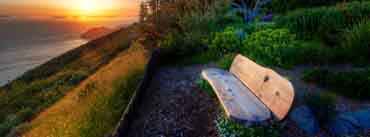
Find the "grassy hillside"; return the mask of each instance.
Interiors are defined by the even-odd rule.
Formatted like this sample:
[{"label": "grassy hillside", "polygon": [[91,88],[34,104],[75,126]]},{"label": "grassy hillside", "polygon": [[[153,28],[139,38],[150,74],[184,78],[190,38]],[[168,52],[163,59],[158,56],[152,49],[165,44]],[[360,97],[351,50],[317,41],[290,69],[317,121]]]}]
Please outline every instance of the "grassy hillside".
[{"label": "grassy hillside", "polygon": [[128,28],[123,29],[101,38],[90,42],[76,49],[70,51],[26,73],[16,80],[1,88],[0,89],[0,105],[3,109],[0,109],[0,136],[5,136],[13,128],[23,122],[31,119],[37,115],[37,114],[63,97],[70,91],[80,84],[80,82],[96,72],[98,69],[107,64],[122,51],[130,47],[132,41],[138,37],[137,33],[133,33],[138,26],[133,25]]},{"label": "grassy hillside", "polygon": [[135,89],[146,64],[148,60],[148,51],[141,47],[141,45],[136,45],[120,53],[108,64],[100,69],[79,85],[74,89],[68,92],[66,96],[50,107],[40,113],[37,117],[24,127],[25,132],[21,136],[28,137],[52,136],[61,137],[81,137],[104,136],[112,131],[117,123],[125,107],[128,103],[131,95]]}]

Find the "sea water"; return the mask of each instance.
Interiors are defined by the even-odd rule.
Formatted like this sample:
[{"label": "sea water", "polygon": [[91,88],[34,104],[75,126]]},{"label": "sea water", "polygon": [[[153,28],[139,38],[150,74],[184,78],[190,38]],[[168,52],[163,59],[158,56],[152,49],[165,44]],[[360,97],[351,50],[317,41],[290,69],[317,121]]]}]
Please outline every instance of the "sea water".
[{"label": "sea water", "polygon": [[51,59],[60,55],[85,43],[89,41],[80,38],[81,33],[82,33],[93,27],[103,27],[118,28],[136,21],[131,18],[111,19],[107,19],[103,21],[87,22],[89,21],[71,21],[71,19],[37,18],[26,18],[28,19],[8,17],[9,18],[0,18],[0,86],[4,85],[20,76],[27,71],[38,66],[39,65],[44,63]]}]

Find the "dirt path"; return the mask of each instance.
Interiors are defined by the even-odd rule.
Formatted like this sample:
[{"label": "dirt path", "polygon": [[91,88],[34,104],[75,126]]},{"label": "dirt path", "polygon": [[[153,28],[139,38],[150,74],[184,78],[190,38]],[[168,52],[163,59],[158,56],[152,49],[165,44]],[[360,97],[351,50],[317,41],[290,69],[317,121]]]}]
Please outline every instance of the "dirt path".
[{"label": "dirt path", "polygon": [[200,74],[202,69],[209,67],[209,65],[193,65],[193,66],[177,68],[175,67],[168,67],[160,68],[156,73],[147,94],[143,100],[145,100],[139,108],[139,114],[136,118],[131,126],[129,137],[217,137],[219,136],[216,130],[215,121],[220,112],[220,107],[219,107],[216,99],[209,97],[206,93],[201,91],[195,82],[200,79]]}]

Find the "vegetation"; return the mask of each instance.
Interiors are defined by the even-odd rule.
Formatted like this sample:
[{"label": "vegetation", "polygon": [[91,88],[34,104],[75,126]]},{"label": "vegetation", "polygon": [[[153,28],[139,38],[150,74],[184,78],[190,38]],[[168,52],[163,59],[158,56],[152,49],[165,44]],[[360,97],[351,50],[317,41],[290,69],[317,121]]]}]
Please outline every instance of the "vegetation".
[{"label": "vegetation", "polygon": [[279,125],[271,125],[267,127],[259,126],[245,126],[238,123],[232,121],[224,117],[218,119],[217,122],[217,128],[223,137],[279,137],[280,127]]},{"label": "vegetation", "polygon": [[315,69],[317,70],[313,70],[306,73],[303,79],[309,82],[313,82],[321,85],[321,86],[329,88],[332,91],[343,95],[349,97],[357,99],[369,99],[370,97],[369,91],[370,89],[370,72],[369,70],[365,71],[355,72],[331,72],[327,70],[321,70]]},{"label": "vegetation", "polygon": [[278,22],[279,26],[285,27],[297,33],[299,38],[308,39],[319,39],[330,45],[335,46],[335,45],[340,46],[336,42],[339,34],[341,33],[343,29],[354,24],[356,24],[363,20],[369,19],[370,9],[370,2],[353,2],[334,6],[313,8],[301,9],[288,13],[283,19],[279,19]]},{"label": "vegetation", "polygon": [[210,97],[216,97],[215,91],[214,93],[212,86],[205,80],[203,78],[201,81],[200,79],[197,83],[201,89],[207,93]]},{"label": "vegetation", "polygon": [[103,136],[111,132],[115,127],[114,125],[119,121],[125,109],[130,102],[131,98],[135,91],[139,81],[139,77],[141,76],[141,72],[133,73],[123,77],[115,81],[113,85],[113,95],[107,96],[98,96],[98,101],[94,102],[94,103],[90,111],[86,115],[85,120],[81,124],[79,129],[80,137],[86,137]]},{"label": "vegetation", "polygon": [[370,23],[368,22],[361,22],[363,23],[359,23],[359,24],[345,30],[345,33],[342,34],[342,44],[343,48],[347,49],[351,54],[348,56],[350,56],[352,60],[358,60],[366,62],[366,60],[370,59],[370,54],[369,56],[370,50]]},{"label": "vegetation", "polygon": [[271,12],[280,13],[285,13],[296,9],[309,8],[315,7],[328,6],[345,3],[348,2],[353,2],[357,1],[360,2],[364,2],[368,0],[272,0],[270,5],[269,6],[271,10]]},{"label": "vegetation", "polygon": [[[99,69],[97,72],[91,75],[83,82],[75,88],[71,89],[66,96],[61,99],[56,103],[44,110],[31,121],[26,128],[21,131],[17,131],[23,136],[28,137],[51,136],[76,137],[86,137],[105,136],[112,132],[116,127],[117,122],[121,117],[122,113],[125,109],[133,94],[139,81],[140,76],[143,72],[144,68],[148,61],[147,51],[140,45],[135,44],[128,49],[128,50],[121,52],[108,64]],[[130,61],[126,59],[130,57]]]},{"label": "vegetation", "polygon": [[213,50],[219,51],[223,53],[235,52],[239,50],[242,45],[242,40],[244,39],[244,35],[242,34],[241,34],[243,30],[238,30],[232,27],[228,27],[222,32],[217,32],[214,39],[209,47]]},{"label": "vegetation", "polygon": [[87,77],[87,72],[83,71],[63,71],[47,79],[41,80],[36,80],[29,84],[21,81],[15,81],[8,90],[1,92],[4,94],[0,94],[0,105],[2,108],[0,111],[0,135],[5,136],[8,131],[12,128],[16,126],[26,120],[30,119],[31,117],[42,109],[47,107],[51,105],[66,94],[66,91],[71,89],[75,86],[81,81]]}]

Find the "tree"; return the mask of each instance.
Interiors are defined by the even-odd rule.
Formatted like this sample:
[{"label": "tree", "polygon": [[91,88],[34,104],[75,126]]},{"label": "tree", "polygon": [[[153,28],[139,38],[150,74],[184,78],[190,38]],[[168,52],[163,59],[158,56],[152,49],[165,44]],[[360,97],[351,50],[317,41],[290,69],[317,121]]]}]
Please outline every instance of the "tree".
[{"label": "tree", "polygon": [[140,18],[140,22],[142,22],[146,21],[147,17],[149,13],[147,12],[149,12],[148,9],[147,2],[145,1],[141,1],[140,8],[140,16],[139,14]]}]

